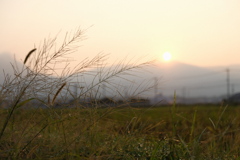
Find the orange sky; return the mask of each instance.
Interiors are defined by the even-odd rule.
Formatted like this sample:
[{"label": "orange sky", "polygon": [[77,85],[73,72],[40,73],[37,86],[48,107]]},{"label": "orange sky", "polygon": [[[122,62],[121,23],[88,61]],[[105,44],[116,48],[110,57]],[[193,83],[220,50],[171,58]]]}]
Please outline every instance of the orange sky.
[{"label": "orange sky", "polygon": [[54,37],[60,30],[62,35],[67,31],[72,31],[80,26],[83,29],[89,28],[85,34],[86,39],[78,44],[82,46],[77,53],[73,54],[75,60],[80,60],[86,57],[92,57],[100,52],[110,54],[110,61],[114,61],[118,59],[137,57],[161,57],[163,53],[167,51],[171,53],[173,60],[200,66],[226,66],[232,64],[240,64],[240,0],[199,0],[195,1],[187,0],[130,0],[126,1],[120,0],[71,0],[67,1],[60,0],[56,1],[52,0],[47,1],[45,0],[0,0],[0,53],[6,52],[17,55],[17,58],[23,59],[29,50],[33,48],[35,43],[37,47],[48,36]]}]

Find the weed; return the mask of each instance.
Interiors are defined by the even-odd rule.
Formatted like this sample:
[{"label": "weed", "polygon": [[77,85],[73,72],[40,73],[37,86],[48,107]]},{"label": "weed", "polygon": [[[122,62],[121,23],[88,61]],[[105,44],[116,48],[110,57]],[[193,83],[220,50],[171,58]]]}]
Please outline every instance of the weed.
[{"label": "weed", "polygon": [[[9,103],[6,109],[2,112],[0,136],[1,157],[7,157],[12,159],[27,158],[37,158],[42,157],[41,153],[44,153],[46,157],[50,158],[51,156],[64,158],[68,159],[70,155],[75,155],[69,151],[77,141],[86,138],[90,138],[89,144],[87,144],[90,153],[83,155],[93,156],[91,151],[96,147],[95,140],[99,121],[112,112],[112,108],[109,108],[100,114],[97,108],[101,108],[101,105],[96,103],[84,104],[78,102],[83,97],[86,99],[97,99],[99,94],[99,88],[103,83],[108,84],[110,89],[114,88],[115,92],[121,95],[114,83],[110,83],[112,79],[124,75],[130,75],[132,71],[149,65],[153,62],[139,63],[125,63],[126,61],[121,61],[115,66],[105,69],[106,54],[99,54],[92,59],[85,59],[74,67],[73,69],[69,66],[71,62],[67,56],[76,51],[79,45],[77,43],[83,38],[83,31],[79,29],[71,35],[66,34],[64,41],[57,50],[57,37],[52,39],[44,40],[43,45],[29,51],[23,62],[23,66],[12,65],[14,76],[5,74],[5,80],[1,86],[0,90],[1,100]],[[79,77],[83,77],[85,75],[92,75],[93,79],[91,83],[87,83],[83,79],[74,84],[85,84],[87,88],[77,95],[73,94],[71,88],[70,84]],[[74,115],[74,113],[65,114],[66,110],[54,110],[56,106],[60,105],[60,108],[71,107],[71,102],[67,102],[71,96],[76,101],[77,113],[80,115]],[[86,111],[90,114],[83,119],[79,119],[82,113],[78,111],[80,106],[92,108]],[[80,123],[69,123],[74,119]],[[65,64],[59,71],[59,64]],[[86,125],[76,126],[84,122]],[[79,131],[75,133],[72,129],[76,129]],[[91,72],[90,70],[96,69],[96,72]],[[45,147],[49,149],[47,155]],[[44,107],[49,109],[43,111]],[[77,125],[72,128],[71,125]],[[139,95],[136,91],[134,94]],[[94,153],[100,155],[102,153]],[[75,86],[80,88],[82,86]]]}]

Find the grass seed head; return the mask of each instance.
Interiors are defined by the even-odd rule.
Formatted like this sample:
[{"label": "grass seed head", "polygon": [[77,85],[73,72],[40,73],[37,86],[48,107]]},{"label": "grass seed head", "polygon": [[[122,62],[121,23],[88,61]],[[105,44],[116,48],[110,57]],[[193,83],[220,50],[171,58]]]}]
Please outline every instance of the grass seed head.
[{"label": "grass seed head", "polygon": [[51,104],[53,105],[56,99],[56,98],[60,92],[66,84],[66,83],[67,82],[63,83],[54,96],[54,97]]},{"label": "grass seed head", "polygon": [[33,49],[30,51],[29,52],[25,58],[24,63],[25,65],[27,61],[31,55],[31,54],[37,50],[35,47],[34,49]]}]

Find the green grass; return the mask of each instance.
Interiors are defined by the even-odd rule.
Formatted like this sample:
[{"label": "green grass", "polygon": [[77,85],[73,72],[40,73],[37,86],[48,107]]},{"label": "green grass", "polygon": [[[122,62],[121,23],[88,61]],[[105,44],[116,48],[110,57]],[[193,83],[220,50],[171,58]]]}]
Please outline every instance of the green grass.
[{"label": "green grass", "polygon": [[[106,55],[100,53],[91,59],[85,59],[72,68],[69,66],[71,62],[68,56],[77,50],[83,35],[83,30],[78,29],[72,35],[67,33],[61,46],[57,45],[57,37],[44,40],[43,44],[31,50],[26,56],[22,67],[12,64],[14,75],[4,74],[5,78],[3,84],[0,84],[0,107],[4,107],[4,102],[8,104],[8,109],[0,109],[0,159],[94,159],[104,160],[129,159],[147,159],[151,160],[160,159],[166,160],[183,159],[239,159],[240,129],[239,107],[203,106],[180,106],[176,105],[161,107],[131,107],[128,102],[115,107],[109,107],[98,104],[95,100],[101,97],[100,89],[101,85],[108,85],[108,89],[114,90],[114,97],[122,97],[126,92],[121,85],[114,82],[115,77],[128,81],[123,75],[133,75],[140,69],[151,66],[152,62],[143,62],[139,59],[133,62],[121,60],[108,69],[107,67]],[[129,97],[136,98],[156,87],[150,82],[138,84],[138,86]],[[78,104],[78,99],[91,99],[91,107]],[[75,88],[82,91],[77,96],[71,89],[74,78],[77,78]],[[92,82],[85,81],[84,75],[92,75]],[[75,102],[69,105],[77,108],[68,108],[69,97]],[[58,103],[63,103],[65,107],[59,108],[53,108]],[[32,104],[44,106],[48,109],[38,108]]]},{"label": "green grass", "polygon": [[[171,106],[167,107],[150,107],[134,108],[130,107],[116,108],[87,108],[83,109],[79,108],[45,109],[17,109],[11,118],[2,138],[0,146],[0,157],[12,159],[236,159],[240,157],[239,151],[240,139],[240,107],[201,106],[175,106],[174,113]],[[7,110],[0,110],[1,121],[0,122],[2,127]]]}]

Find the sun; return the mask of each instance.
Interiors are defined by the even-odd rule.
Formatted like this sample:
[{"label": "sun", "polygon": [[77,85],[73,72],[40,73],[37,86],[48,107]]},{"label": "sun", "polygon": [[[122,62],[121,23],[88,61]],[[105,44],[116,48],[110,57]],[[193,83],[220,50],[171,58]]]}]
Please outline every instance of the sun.
[{"label": "sun", "polygon": [[172,57],[171,53],[167,52],[166,51],[163,55],[163,60],[166,61],[170,61]]}]

